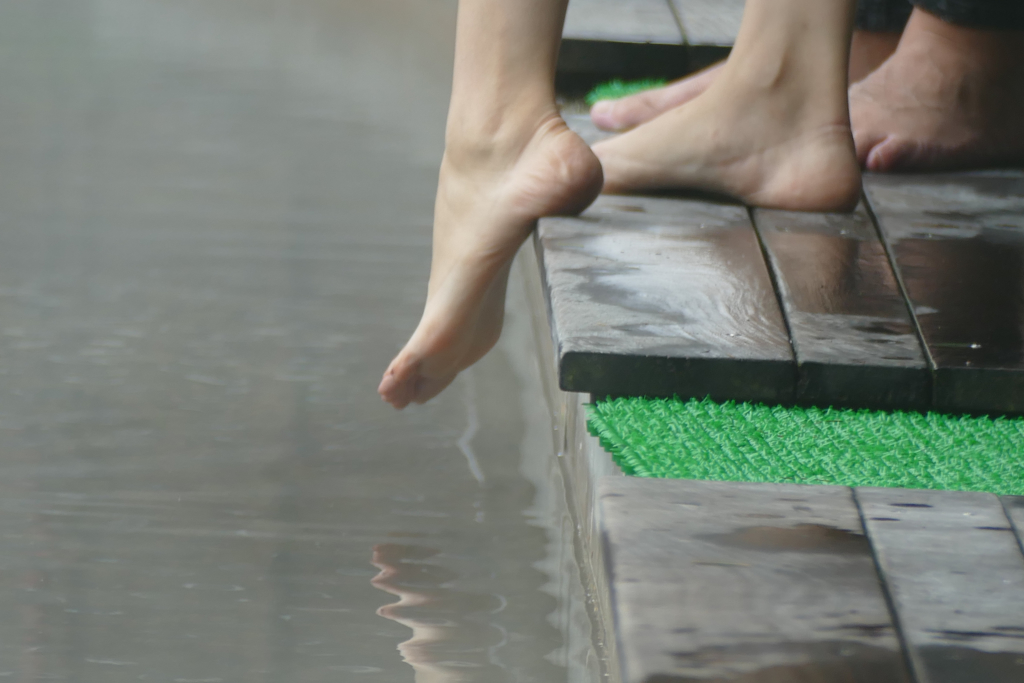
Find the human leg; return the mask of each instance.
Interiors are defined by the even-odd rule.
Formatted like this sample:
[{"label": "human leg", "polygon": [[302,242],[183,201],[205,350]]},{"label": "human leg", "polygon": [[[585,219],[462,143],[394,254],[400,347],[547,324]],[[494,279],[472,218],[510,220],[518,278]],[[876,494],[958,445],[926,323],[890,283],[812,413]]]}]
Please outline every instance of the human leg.
[{"label": "human leg", "polygon": [[801,210],[849,210],[858,202],[861,176],[854,155],[847,108],[847,73],[854,4],[850,1],[782,0],[748,0],[741,28],[730,57],[715,80],[702,95],[622,135],[600,142],[594,148],[605,170],[605,192],[619,193],[655,189],[691,188],[727,194],[756,206]]},{"label": "human leg", "polygon": [[[663,86],[620,99],[598,101],[591,109],[591,118],[599,129],[611,131],[624,131],[641,124],[666,111],[689,101],[707,90],[725,62],[720,62],[701,71]],[[864,78],[887,59],[896,48],[900,34],[913,8],[907,0],[860,0],[857,7],[856,24],[850,49],[849,82],[854,83]]]},{"label": "human leg", "polygon": [[856,30],[853,34],[850,53],[849,75],[848,80],[850,84],[857,83],[865,78],[882,64],[895,51],[902,33],[893,31],[878,31]]},{"label": "human leg", "polygon": [[[879,171],[956,169],[1024,162],[1024,128],[1019,113],[1024,106],[1024,4],[1016,0],[1005,2],[952,3],[932,0],[915,8],[896,52],[868,78],[850,89],[850,107],[858,158],[868,170]],[[925,5],[946,13],[941,17],[925,9]],[[963,23],[958,25],[943,16]]]},{"label": "human leg", "polygon": [[566,4],[566,0],[461,0],[458,17],[453,87],[435,210],[432,263],[424,313],[413,335],[387,369],[378,390],[382,397],[397,408],[434,397],[462,370],[483,356],[497,341],[502,325],[506,282],[512,258],[540,216],[576,212],[586,207],[599,192],[602,180],[600,164],[586,144],[566,127],[554,106],[554,73]]},{"label": "human leg", "polygon": [[863,79],[876,69],[894,52],[913,8],[909,0],[858,0],[856,13],[855,26],[850,52],[849,83],[853,84]]}]

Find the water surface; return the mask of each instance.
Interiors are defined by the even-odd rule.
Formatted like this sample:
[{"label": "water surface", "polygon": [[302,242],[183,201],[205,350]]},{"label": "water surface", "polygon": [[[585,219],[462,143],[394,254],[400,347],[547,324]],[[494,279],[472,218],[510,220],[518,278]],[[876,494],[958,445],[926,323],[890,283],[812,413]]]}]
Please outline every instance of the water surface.
[{"label": "water surface", "polygon": [[567,680],[566,593],[572,585],[571,549],[565,545],[548,429],[519,290],[502,346],[434,403],[398,415],[374,394],[381,371],[416,323],[427,275],[430,221],[451,67],[455,3],[446,0],[40,0],[0,3],[0,611],[0,680],[205,682],[414,681],[421,683]]}]

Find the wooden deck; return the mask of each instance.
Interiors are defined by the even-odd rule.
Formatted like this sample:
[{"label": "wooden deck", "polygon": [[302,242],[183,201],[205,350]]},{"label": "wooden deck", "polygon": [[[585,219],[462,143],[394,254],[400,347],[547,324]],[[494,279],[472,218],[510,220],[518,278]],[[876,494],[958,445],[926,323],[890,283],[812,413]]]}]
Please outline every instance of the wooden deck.
[{"label": "wooden deck", "polygon": [[[581,425],[580,395],[678,395],[768,402],[1024,414],[1024,171],[1009,170],[960,174],[866,176],[862,203],[851,215],[766,211],[695,196],[602,197],[579,218],[544,218],[524,263],[540,273],[534,304],[548,313],[540,348],[552,360],[551,379],[563,392],[562,451],[582,544],[596,591],[599,631],[610,641],[608,677],[627,683],[1019,683],[1024,680],[1024,498],[974,493],[623,478]],[[563,75],[647,76],[647,61],[670,50],[679,69],[691,68],[696,48],[725,50],[735,32],[742,3],[705,0],[571,0]],[[569,115],[566,120],[590,142],[602,136],[585,116]],[[589,64],[576,63],[577,49],[591,50]]]},{"label": "wooden deck", "polygon": [[560,90],[577,94],[587,91],[595,84],[611,77],[630,78],[675,78],[704,67],[727,56],[738,29],[745,0],[570,0],[565,25],[558,69]]},{"label": "wooden deck", "polygon": [[[603,196],[578,218],[549,218],[541,220],[535,242],[545,281],[562,390],[592,394],[703,397],[790,404],[1001,414],[1024,414],[1024,170],[997,170],[966,173],[918,175],[866,175],[863,202],[853,214],[819,214],[762,210],[698,197]],[[570,125],[591,142],[602,137],[585,115],[566,115]]]},{"label": "wooden deck", "polygon": [[[559,392],[545,288],[537,277],[529,290],[542,358],[549,403],[561,417],[555,424],[556,438],[597,617],[595,639],[608,645],[603,655],[611,683],[1018,683],[1024,679],[1024,497],[942,491],[735,483],[625,477],[585,428],[581,394]],[[528,276],[539,272],[535,250],[527,250],[522,262]],[[616,246],[609,242],[605,254],[615,254]],[[571,237],[560,246],[569,251]]]},{"label": "wooden deck", "polygon": [[598,485],[605,561],[623,683],[687,683],[699,681],[868,683],[1018,683],[1024,679],[1024,556],[1012,522],[1024,519],[1024,499],[983,494],[887,489],[732,483],[604,477]]}]

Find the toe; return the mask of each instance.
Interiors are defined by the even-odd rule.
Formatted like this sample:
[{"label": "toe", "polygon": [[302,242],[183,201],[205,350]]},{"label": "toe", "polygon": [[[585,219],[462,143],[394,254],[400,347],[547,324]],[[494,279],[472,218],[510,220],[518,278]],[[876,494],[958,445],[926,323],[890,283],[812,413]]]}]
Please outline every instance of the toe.
[{"label": "toe", "polygon": [[591,118],[599,129],[616,132],[625,131],[643,124],[668,110],[690,101],[705,92],[717,76],[722,64],[717,64],[701,72],[666,85],[648,90],[617,100],[608,100],[597,102],[591,110]]},{"label": "toe", "polygon": [[853,133],[856,156],[858,162],[862,167],[867,168],[867,160],[873,149],[887,140],[888,134],[862,129],[858,129],[855,123]]},{"label": "toe", "polygon": [[621,132],[635,127],[651,119],[665,109],[670,108],[670,103],[660,103],[665,87],[639,93],[617,100],[603,100],[596,103],[591,109],[590,113],[592,121],[599,129],[614,132]]},{"label": "toe", "polygon": [[397,409],[402,409],[415,399],[419,362],[411,358],[409,354],[403,352],[393,360],[386,371],[378,388],[378,392],[381,397]]},{"label": "toe", "polygon": [[613,100],[600,100],[593,105],[590,110],[590,116],[592,121],[597,128],[607,131],[614,131],[618,130],[617,121],[615,114],[617,102]]},{"label": "toe", "polygon": [[881,173],[907,169],[912,163],[915,145],[910,141],[898,137],[894,135],[888,135],[882,140],[872,146],[865,156],[863,164],[866,170]]},{"label": "toe", "polygon": [[400,410],[406,407],[412,401],[413,389],[409,386],[410,382],[400,382],[393,376],[389,375],[385,375],[378,388],[378,392],[382,399],[396,409]]}]

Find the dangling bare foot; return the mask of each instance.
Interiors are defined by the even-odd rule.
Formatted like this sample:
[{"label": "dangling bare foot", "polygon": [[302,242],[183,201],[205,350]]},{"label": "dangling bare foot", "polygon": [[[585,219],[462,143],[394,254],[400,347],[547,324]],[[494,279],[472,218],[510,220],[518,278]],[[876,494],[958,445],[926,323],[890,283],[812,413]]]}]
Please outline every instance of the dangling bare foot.
[{"label": "dangling bare foot", "polygon": [[601,166],[590,148],[564,124],[555,106],[554,77],[567,0],[459,0],[452,92],[435,209],[432,263],[424,313],[413,335],[386,370],[377,392],[396,408],[431,399],[451,383],[458,373],[479,359],[496,343],[502,327],[506,284],[512,259],[541,216],[578,213],[593,201],[602,186]]},{"label": "dangling bare foot", "polygon": [[[599,129],[610,131],[625,131],[646,122],[658,115],[692,100],[707,90],[717,77],[724,62],[720,62],[696,73],[659,88],[655,88],[620,99],[598,101],[591,107],[590,114],[592,120]],[[864,78],[885,61],[895,50],[900,38],[900,33],[867,31],[854,31],[850,52],[849,83],[855,83]]]},{"label": "dangling bare foot", "polygon": [[879,172],[921,170],[932,171],[1024,163],[1024,121],[1020,113],[1024,108],[1024,32],[980,30],[952,25],[915,7],[896,52],[868,78],[850,89],[850,108],[858,159],[869,170]]},{"label": "dangling bare foot", "polygon": [[603,181],[599,162],[586,144],[569,129],[553,109],[533,124],[497,143],[496,138],[484,145],[463,145],[450,141],[442,163],[435,212],[433,257],[425,310],[415,333],[387,369],[378,390],[383,398],[397,408],[429,400],[450,384],[459,372],[478,360],[497,342],[503,322],[505,291],[510,264],[517,251],[541,216],[577,213],[590,204],[599,192]]},{"label": "dangling bare foot", "polygon": [[838,2],[822,3],[793,0],[748,0],[736,47],[716,80],[704,94],[622,135],[602,141],[593,147],[604,167],[606,193],[621,193],[665,189],[696,189],[726,194],[758,207],[816,211],[842,211],[854,208],[860,195],[860,171],[854,153],[846,103],[846,76],[852,7]]}]

